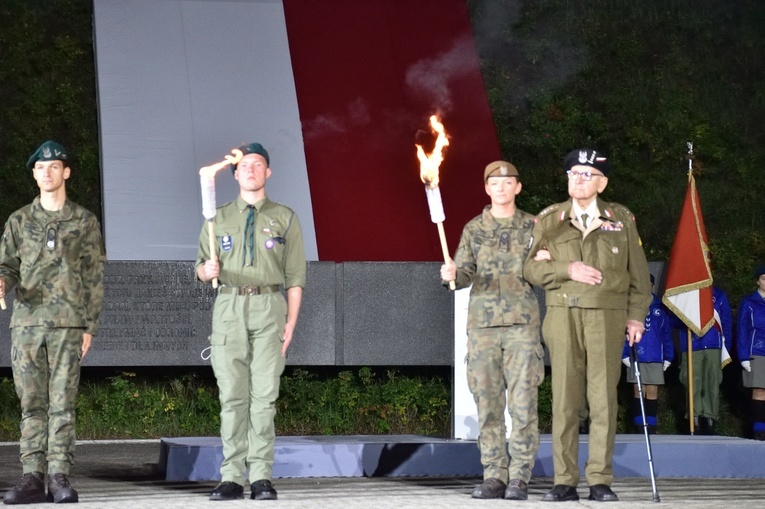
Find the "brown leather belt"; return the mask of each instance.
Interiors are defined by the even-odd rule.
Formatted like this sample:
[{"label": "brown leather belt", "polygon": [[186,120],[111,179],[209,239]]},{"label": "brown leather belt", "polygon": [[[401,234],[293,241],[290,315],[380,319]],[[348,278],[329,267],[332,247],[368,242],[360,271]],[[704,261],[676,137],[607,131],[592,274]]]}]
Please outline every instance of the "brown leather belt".
[{"label": "brown leather belt", "polygon": [[275,293],[280,291],[280,285],[271,285],[269,286],[263,286],[259,287],[251,286],[242,286],[238,287],[224,286],[220,287],[219,293],[224,294],[247,295],[257,295]]}]

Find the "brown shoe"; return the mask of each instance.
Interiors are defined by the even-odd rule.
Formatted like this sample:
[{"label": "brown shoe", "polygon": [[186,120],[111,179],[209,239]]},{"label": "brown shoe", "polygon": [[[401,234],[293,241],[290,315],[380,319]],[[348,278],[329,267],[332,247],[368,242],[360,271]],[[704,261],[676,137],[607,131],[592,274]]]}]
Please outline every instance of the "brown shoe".
[{"label": "brown shoe", "polygon": [[528,496],[527,483],[519,479],[511,479],[508,483],[506,489],[504,493],[504,498],[510,500],[527,500]]},{"label": "brown shoe", "polygon": [[78,493],[70,484],[67,475],[60,473],[57,473],[48,475],[48,488],[47,501],[57,503],[74,503],[78,502]]},{"label": "brown shoe", "polygon": [[25,473],[18,484],[7,491],[4,496],[3,500],[4,504],[23,504],[40,503],[45,502],[45,491],[44,474],[40,472],[34,472],[32,473]]},{"label": "brown shoe", "polygon": [[502,481],[496,478],[489,478],[484,480],[482,484],[476,487],[473,491],[471,495],[472,498],[483,499],[488,499],[503,498],[504,496],[507,485]]}]

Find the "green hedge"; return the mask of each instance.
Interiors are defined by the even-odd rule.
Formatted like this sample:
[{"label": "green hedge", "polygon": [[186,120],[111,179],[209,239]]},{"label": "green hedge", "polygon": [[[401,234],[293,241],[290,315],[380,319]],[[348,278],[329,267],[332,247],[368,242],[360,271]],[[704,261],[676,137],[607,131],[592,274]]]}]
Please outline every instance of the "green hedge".
[{"label": "green hedge", "polygon": [[[377,373],[372,368],[363,367],[356,370],[289,368],[283,377],[275,422],[278,436],[381,434],[411,434],[447,437],[451,435],[451,378],[436,374],[417,374],[388,368]],[[102,373],[84,375],[77,405],[77,432],[80,439],[151,438],[178,436],[217,436],[219,432],[219,405],[215,381],[210,369],[196,369],[188,373],[161,375],[155,370],[146,370],[142,373],[120,372],[104,377]],[[659,432],[663,434],[688,433],[682,412],[685,407],[685,392],[671,369],[667,386],[660,389]],[[18,441],[19,406],[11,377],[5,376],[0,379],[0,441]],[[747,435],[746,423],[735,399],[726,398],[727,382],[723,384],[722,410],[718,430],[721,435],[738,436]],[[539,392],[539,425],[541,433],[550,433],[552,428],[550,368]],[[633,432],[631,409],[632,386],[622,382],[619,395],[620,405],[617,429],[619,433]]]}]

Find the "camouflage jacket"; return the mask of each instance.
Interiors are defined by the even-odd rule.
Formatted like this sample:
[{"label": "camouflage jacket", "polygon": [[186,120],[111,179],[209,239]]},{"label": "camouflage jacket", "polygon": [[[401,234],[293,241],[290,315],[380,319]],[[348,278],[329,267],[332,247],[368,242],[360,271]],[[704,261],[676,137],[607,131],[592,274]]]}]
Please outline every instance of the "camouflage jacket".
[{"label": "camouflage jacket", "polygon": [[[624,206],[614,203],[607,203],[597,199],[599,217],[593,219],[585,233],[571,213],[573,204],[571,200],[553,205],[542,211],[535,219],[532,244],[522,273],[531,283],[546,289],[546,306],[553,306],[627,310],[628,319],[643,322],[652,300],[649,269],[635,223],[634,215]],[[602,283],[597,285],[590,285],[570,280],[568,273],[568,264],[575,261],[580,261],[602,272]],[[534,257],[539,249],[547,249],[552,257],[550,261],[535,261]]]},{"label": "camouflage jacket", "polygon": [[102,306],[104,251],[100,225],[95,215],[68,199],[60,211],[52,212],[44,210],[37,196],[32,203],[13,213],[5,224],[0,251],[0,275],[6,282],[6,292],[15,286],[16,292],[11,327],[34,326],[84,328],[86,332],[95,335]]},{"label": "camouflage jacket", "polygon": [[501,224],[490,213],[491,206],[487,206],[480,215],[468,222],[464,228],[454,259],[457,269],[456,284],[458,289],[472,285],[470,296],[467,329],[525,324],[540,324],[538,300],[533,288],[522,276],[522,270],[530,242],[533,219],[532,215],[517,209],[508,224]]}]

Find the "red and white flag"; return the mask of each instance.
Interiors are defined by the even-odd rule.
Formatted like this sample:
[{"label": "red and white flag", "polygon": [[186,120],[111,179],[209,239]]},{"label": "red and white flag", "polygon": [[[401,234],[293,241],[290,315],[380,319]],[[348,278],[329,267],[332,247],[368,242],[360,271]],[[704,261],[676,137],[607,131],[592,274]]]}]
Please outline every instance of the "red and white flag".
[{"label": "red and white flag", "polygon": [[666,287],[662,302],[694,333],[701,337],[714,325],[713,282],[709,261],[709,249],[697,190],[692,172],[689,172],[689,182],[680,218],[678,230],[671,251],[666,280]]}]

